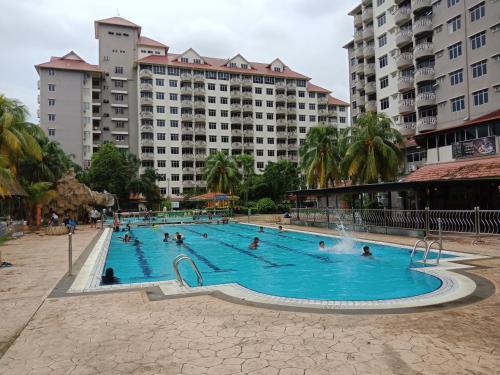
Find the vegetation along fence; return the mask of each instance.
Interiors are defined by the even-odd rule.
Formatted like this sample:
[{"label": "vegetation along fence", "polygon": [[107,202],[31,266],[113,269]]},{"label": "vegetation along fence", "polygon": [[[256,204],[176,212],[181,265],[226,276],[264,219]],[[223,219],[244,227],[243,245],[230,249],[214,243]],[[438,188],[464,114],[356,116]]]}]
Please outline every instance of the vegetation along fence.
[{"label": "vegetation along fence", "polygon": [[443,232],[469,234],[478,236],[483,235],[500,235],[500,210],[482,210],[477,207],[472,210],[432,210],[427,208],[423,210],[369,209],[295,208],[291,210],[292,220],[308,223],[316,223],[331,224],[338,227],[342,226],[347,229],[367,231],[374,227],[389,229],[398,229],[422,231],[426,234],[437,232],[440,220]]}]

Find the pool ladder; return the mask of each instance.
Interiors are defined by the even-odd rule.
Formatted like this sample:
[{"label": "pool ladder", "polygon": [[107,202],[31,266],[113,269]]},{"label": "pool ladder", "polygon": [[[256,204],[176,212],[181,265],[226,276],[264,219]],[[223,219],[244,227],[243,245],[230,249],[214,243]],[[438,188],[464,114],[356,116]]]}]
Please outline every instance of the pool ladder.
[{"label": "pool ladder", "polygon": [[438,256],[436,260],[436,264],[439,264],[440,259],[442,250],[442,223],[440,217],[438,220],[438,239],[430,242],[429,244],[426,239],[423,239],[417,240],[415,244],[411,253],[411,260],[413,261],[414,256],[418,245],[423,242],[425,244],[423,260],[425,265],[427,261],[428,256],[433,245],[439,245],[438,250]]},{"label": "pool ladder", "polygon": [[191,258],[184,254],[179,254],[179,255],[175,257],[172,263],[172,265],[176,274],[176,278],[180,285],[183,286],[187,286],[187,285],[181,275],[178,268],[180,263],[185,260],[187,260],[191,266],[197,276],[198,286],[202,286],[203,284],[203,278],[198,268],[194,262]]}]

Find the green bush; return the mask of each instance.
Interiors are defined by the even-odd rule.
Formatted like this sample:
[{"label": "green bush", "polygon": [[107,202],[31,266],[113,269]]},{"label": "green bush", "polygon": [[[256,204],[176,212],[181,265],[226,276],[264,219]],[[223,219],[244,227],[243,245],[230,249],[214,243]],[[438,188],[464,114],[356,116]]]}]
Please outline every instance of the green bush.
[{"label": "green bush", "polygon": [[257,201],[255,208],[256,208],[257,212],[262,213],[269,213],[275,211],[277,207],[276,206],[275,202],[270,198],[261,198],[261,199]]}]

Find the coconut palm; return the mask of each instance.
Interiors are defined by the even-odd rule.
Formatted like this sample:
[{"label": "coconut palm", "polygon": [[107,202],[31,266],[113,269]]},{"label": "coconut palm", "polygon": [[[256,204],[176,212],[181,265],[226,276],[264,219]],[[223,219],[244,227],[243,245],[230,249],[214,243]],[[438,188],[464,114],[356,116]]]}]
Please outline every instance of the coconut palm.
[{"label": "coconut palm", "polygon": [[210,191],[215,192],[229,193],[232,194],[237,188],[240,178],[237,165],[234,159],[225,152],[220,151],[210,155],[207,160],[203,172],[203,176],[207,183],[207,187]]},{"label": "coconut palm", "polygon": [[237,165],[241,168],[242,174],[242,183],[244,191],[244,199],[246,203],[248,200],[248,179],[255,173],[254,164],[255,162],[253,156],[246,154],[240,154],[236,159]]},{"label": "coconut palm", "polygon": [[4,197],[5,195],[9,194],[11,185],[13,181],[12,173],[10,171],[1,155],[0,156],[0,197]]},{"label": "coconut palm", "polygon": [[300,148],[299,152],[300,158],[300,167],[306,176],[307,184],[311,187],[327,188],[329,184],[341,179],[340,163],[341,159],[339,151],[339,131],[334,126],[324,126],[314,127],[309,130],[304,144]]},{"label": "coconut palm", "polygon": [[393,128],[391,120],[384,114],[370,112],[360,116],[352,127],[344,160],[344,165],[348,175],[354,183],[372,183],[391,180],[398,176],[403,159],[403,154],[399,146],[402,142],[403,138],[399,132]]}]

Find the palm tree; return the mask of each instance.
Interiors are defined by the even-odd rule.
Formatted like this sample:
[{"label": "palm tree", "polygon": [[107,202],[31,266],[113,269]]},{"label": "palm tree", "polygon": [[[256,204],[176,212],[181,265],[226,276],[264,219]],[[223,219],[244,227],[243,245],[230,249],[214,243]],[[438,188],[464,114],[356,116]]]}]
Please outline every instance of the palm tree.
[{"label": "palm tree", "polygon": [[35,209],[39,210],[41,205],[49,203],[53,199],[57,196],[57,192],[51,189],[52,184],[49,182],[33,182],[35,183],[30,183],[24,186],[24,188],[27,194],[25,198],[26,212],[26,216],[29,222],[33,223],[33,214]]},{"label": "palm tree", "polygon": [[10,171],[1,155],[0,156],[0,197],[4,197],[5,195],[9,194],[11,186],[11,185],[13,181],[12,173]]},{"label": "palm tree", "polygon": [[402,143],[403,138],[399,132],[391,127],[392,123],[390,119],[384,114],[370,112],[360,116],[352,127],[345,156],[344,163],[348,176],[352,179],[353,183],[375,183],[375,182],[392,180],[398,175],[403,158],[403,154],[401,150],[398,146]]},{"label": "palm tree", "polygon": [[30,156],[41,161],[41,150],[36,138],[31,134],[42,131],[39,128],[26,122],[26,118],[28,114],[26,107],[16,100],[6,98],[4,95],[0,95],[0,154],[13,174],[15,174],[17,165],[23,156]]},{"label": "palm tree", "polygon": [[225,152],[219,151],[209,156],[205,164],[203,172],[203,176],[207,183],[207,187],[211,192],[233,193],[238,185],[240,177],[235,160]]},{"label": "palm tree", "polygon": [[315,187],[324,188],[328,187],[329,183],[333,183],[341,179],[340,163],[341,159],[339,151],[339,135],[338,130],[333,126],[324,126],[314,127],[309,130],[304,144],[301,147],[299,151],[300,159],[300,167],[305,174],[308,186]]},{"label": "palm tree", "polygon": [[255,172],[254,165],[255,161],[252,155],[245,154],[241,154],[235,159],[242,172],[242,182],[244,190],[244,198],[245,202],[248,202],[248,178],[252,176]]}]

